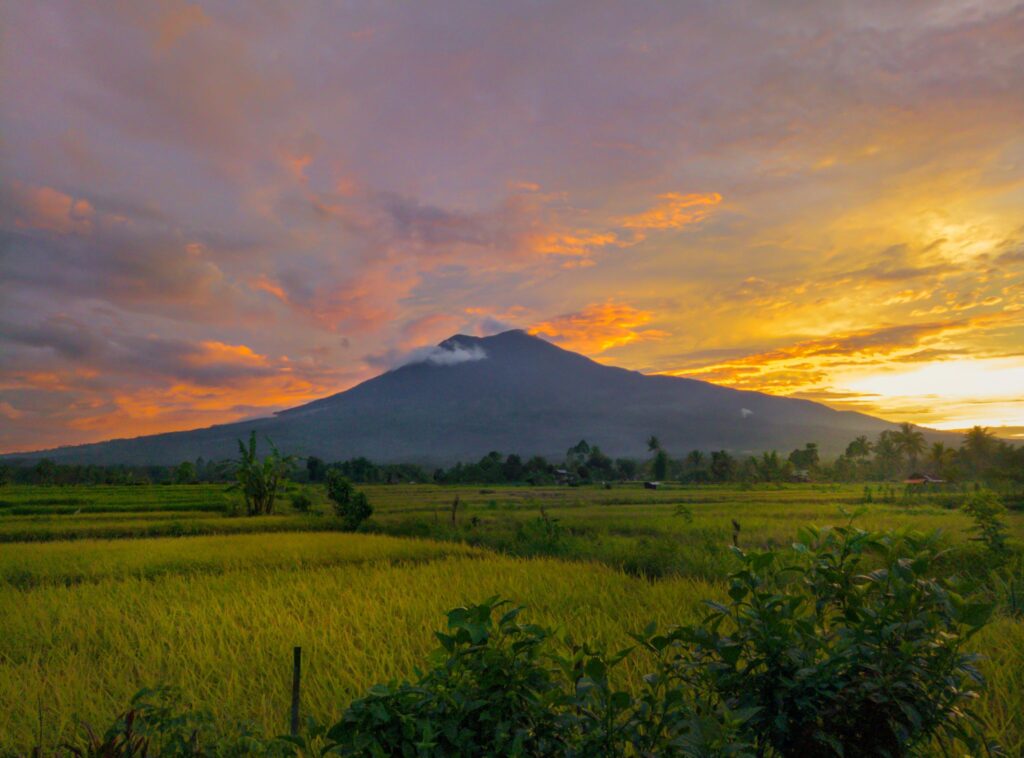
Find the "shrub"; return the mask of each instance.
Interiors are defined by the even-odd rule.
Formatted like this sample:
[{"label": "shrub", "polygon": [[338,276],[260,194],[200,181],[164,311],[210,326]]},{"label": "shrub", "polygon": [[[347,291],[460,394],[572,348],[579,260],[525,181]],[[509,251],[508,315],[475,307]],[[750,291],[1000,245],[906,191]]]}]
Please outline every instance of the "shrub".
[{"label": "shrub", "polygon": [[848,526],[834,529],[802,529],[795,549],[805,560],[783,563],[780,553],[737,551],[743,566],[729,578],[729,604],[708,603],[712,611],[701,626],[678,629],[668,637],[680,650],[679,666],[689,670],[694,687],[712,701],[754,711],[744,728],[762,752],[766,747],[781,755],[903,756],[935,739],[958,739],[974,746],[978,741],[968,708],[982,679],[973,664],[975,657],[962,651],[965,641],[985,623],[993,607],[965,601],[952,583],[932,578],[930,572],[939,553],[935,538],[906,533],[875,534]]},{"label": "shrub", "polygon": [[248,516],[273,513],[274,503],[283,486],[294,461],[294,456],[282,456],[276,447],[270,442],[271,453],[261,460],[257,457],[256,444],[256,434],[252,431],[248,445],[238,440],[240,456],[237,462],[236,475],[237,482],[231,488],[241,490]]},{"label": "shrub", "polygon": [[647,678],[648,684],[639,696],[613,688],[609,672],[632,652],[628,649],[612,656],[567,642],[567,654],[554,655],[544,649],[552,636],[546,629],[517,622],[521,608],[504,609],[508,602],[492,598],[478,605],[453,609],[448,615],[448,632],[439,632],[441,662],[416,682],[379,686],[349,707],[341,721],[325,732],[332,750],[343,755],[477,756],[506,754],[521,756],[722,755],[753,755],[745,749],[738,731],[746,715],[717,710],[711,717],[699,715],[657,674]]},{"label": "shrub", "polygon": [[170,687],[159,687],[154,689],[143,689],[133,697],[130,708],[101,737],[86,725],[84,738],[76,743],[61,746],[72,755],[84,758],[147,758],[151,756],[201,756],[286,755],[290,750],[260,739],[246,725],[238,724],[229,736],[218,734],[213,716],[207,711],[196,710],[187,706],[178,690]]},{"label": "shrub", "polygon": [[296,511],[302,513],[307,513],[311,510],[312,504],[311,498],[304,492],[298,492],[291,495],[290,500],[291,507]]},{"label": "shrub", "polygon": [[990,552],[997,555],[1002,555],[1006,552],[1007,526],[1002,517],[1006,510],[995,493],[985,488],[972,493],[964,504],[963,509],[974,521],[974,526],[972,530],[976,535],[973,539],[983,543]]},{"label": "shrub", "polygon": [[327,494],[332,501],[336,515],[342,519],[344,527],[348,530],[355,531],[361,523],[371,516],[373,511],[364,493],[356,490],[348,479],[335,469],[330,469],[327,475]]}]

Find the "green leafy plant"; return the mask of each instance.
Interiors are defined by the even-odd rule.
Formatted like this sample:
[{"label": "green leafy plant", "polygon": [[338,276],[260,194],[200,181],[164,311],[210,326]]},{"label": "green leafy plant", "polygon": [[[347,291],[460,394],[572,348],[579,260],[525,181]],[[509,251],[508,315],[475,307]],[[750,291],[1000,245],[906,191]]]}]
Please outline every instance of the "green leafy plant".
[{"label": "green leafy plant", "polygon": [[345,529],[352,531],[356,530],[360,524],[372,515],[373,510],[365,494],[355,489],[350,481],[335,469],[330,469],[327,474],[326,484],[328,497],[332,500],[335,513],[342,521]]},{"label": "green leafy plant", "polygon": [[251,516],[269,514],[273,513],[275,500],[282,488],[295,459],[294,456],[282,456],[276,447],[268,440],[272,452],[261,460],[257,456],[256,433],[252,431],[248,444],[238,441],[240,455],[236,467],[236,483],[230,488],[242,491],[247,514]]},{"label": "green leafy plant", "polygon": [[304,492],[296,492],[290,496],[290,504],[293,510],[302,513],[309,513],[312,507],[312,501],[308,494]]},{"label": "green leafy plant", "polygon": [[958,740],[975,747],[983,746],[969,708],[983,680],[963,644],[987,621],[993,606],[966,601],[953,582],[931,578],[939,553],[935,538],[904,532],[878,534],[848,526],[831,529],[803,528],[792,561],[780,553],[735,550],[743,566],[729,578],[729,604],[709,603],[711,612],[701,625],[674,630],[670,639],[681,648],[679,665],[690,672],[694,686],[713,702],[755,712],[745,726],[760,751],[782,755],[905,756],[934,740]]},{"label": "green leafy plant", "polygon": [[1006,510],[995,493],[986,489],[982,489],[970,494],[963,506],[963,511],[973,518],[974,524],[973,531],[976,535],[973,539],[982,543],[993,555],[1002,556],[1007,552],[1007,526],[1003,518]]},{"label": "green leafy plant", "polygon": [[227,735],[218,733],[212,715],[208,712],[190,707],[176,688],[164,686],[140,691],[132,698],[131,707],[123,713],[103,736],[96,735],[90,727],[85,726],[85,737],[76,744],[66,744],[61,747],[72,755],[82,758],[146,758],[158,756],[203,756],[284,755],[287,751],[277,747],[275,742],[263,740],[244,725],[238,725]]}]

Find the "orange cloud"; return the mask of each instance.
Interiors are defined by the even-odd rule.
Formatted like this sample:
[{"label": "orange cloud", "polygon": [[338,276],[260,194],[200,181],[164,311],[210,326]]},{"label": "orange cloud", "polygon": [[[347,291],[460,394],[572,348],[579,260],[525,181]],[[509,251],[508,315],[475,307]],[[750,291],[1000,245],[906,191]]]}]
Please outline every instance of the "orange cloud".
[{"label": "orange cloud", "polygon": [[[685,194],[672,192],[658,196],[659,203],[640,213],[619,219],[611,229],[597,230],[583,228],[549,230],[530,236],[529,243],[531,250],[546,255],[555,255],[586,259],[595,249],[612,246],[623,248],[631,247],[645,241],[648,231],[657,230],[679,229],[704,220],[723,199],[719,193],[695,193]],[[569,263],[572,267],[587,265],[583,260]]]},{"label": "orange cloud", "polygon": [[622,227],[639,231],[659,229],[678,229],[705,219],[722,200],[722,196],[717,193],[697,193],[683,194],[674,192],[659,195],[660,203],[645,211],[622,219],[620,223]]},{"label": "orange cloud", "polygon": [[199,350],[188,356],[186,360],[192,365],[203,366],[222,364],[253,366],[266,366],[270,365],[268,358],[255,352],[246,345],[233,345],[217,341],[204,341],[199,344]]},{"label": "orange cloud", "polygon": [[547,255],[580,256],[588,256],[595,248],[619,244],[619,237],[613,232],[593,232],[585,230],[577,230],[570,232],[550,232],[530,238],[530,246],[536,252]]},{"label": "orange cloud", "polygon": [[94,213],[92,205],[86,199],[76,198],[47,186],[29,187],[16,182],[14,186],[18,208],[15,218],[15,225],[20,228],[54,232],[59,234],[86,233],[91,232]]},{"label": "orange cloud", "polygon": [[[842,366],[877,363],[882,358],[889,361],[912,357],[921,345],[929,339],[961,331],[970,327],[969,321],[949,321],[920,324],[891,326],[841,333],[795,343],[789,346],[696,367],[663,372],[668,374],[700,379],[733,387],[784,394],[813,388],[829,376],[827,369]],[[930,353],[921,360],[933,360],[937,355]]]},{"label": "orange cloud", "polygon": [[639,341],[661,339],[670,335],[666,332],[654,329],[644,328],[652,319],[651,312],[637,309],[627,304],[608,301],[604,303],[593,304],[577,312],[564,314],[547,321],[533,325],[527,330],[530,334],[543,336],[568,349],[592,355],[602,353],[610,349]]},{"label": "orange cloud", "polygon": [[287,293],[280,284],[263,275],[262,275],[250,281],[250,286],[258,290],[266,292],[270,294],[282,302],[287,304],[289,300]]}]

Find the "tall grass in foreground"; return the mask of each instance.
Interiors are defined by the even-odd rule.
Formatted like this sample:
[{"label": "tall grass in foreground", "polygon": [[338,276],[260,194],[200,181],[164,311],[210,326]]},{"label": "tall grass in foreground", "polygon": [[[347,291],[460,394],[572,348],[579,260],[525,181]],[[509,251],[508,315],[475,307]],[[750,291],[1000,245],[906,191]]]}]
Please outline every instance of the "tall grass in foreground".
[{"label": "tall grass in foreground", "polygon": [[42,586],[27,590],[0,588],[0,750],[28,749],[41,731],[44,746],[52,748],[85,721],[98,726],[109,724],[139,688],[158,682],[179,686],[197,706],[211,710],[226,727],[236,720],[251,720],[270,734],[283,732],[287,725],[291,647],[301,644],[305,654],[303,710],[324,722],[340,714],[346,705],[373,683],[409,676],[437,644],[432,632],[445,610],[472,598],[505,592],[530,606],[532,619],[611,647],[628,642],[626,635],[654,619],[663,624],[691,620],[699,601],[714,594],[716,587],[686,578],[651,584],[599,566],[544,560],[453,557],[416,565],[359,564],[299,571],[253,569],[216,575],[168,575],[155,579],[113,578],[72,586]]},{"label": "tall grass in foreground", "polygon": [[[287,725],[291,646],[302,645],[305,655],[303,710],[321,721],[330,721],[373,683],[409,676],[437,644],[431,632],[446,609],[472,598],[505,593],[528,605],[530,621],[567,630],[577,639],[615,650],[629,643],[627,635],[654,620],[661,626],[696,621],[702,599],[724,596],[724,585],[688,579],[670,579],[652,583],[598,565],[508,558],[445,557],[428,563],[392,565],[365,563],[301,570],[251,568],[222,574],[168,574],[149,581],[135,577],[105,578],[73,586],[38,586],[28,590],[0,587],[0,751],[24,750],[38,742],[51,749],[84,721],[99,726],[109,724],[138,688],[160,682],[180,687],[195,706],[211,710],[226,729],[236,721],[251,721],[268,734],[282,733]],[[978,709],[989,730],[1013,754],[1024,745],[1020,713],[1024,712],[1024,622],[1000,618],[973,641],[975,648],[992,657],[982,665],[992,684]],[[627,662],[621,672],[622,684],[635,689],[641,672]]]}]

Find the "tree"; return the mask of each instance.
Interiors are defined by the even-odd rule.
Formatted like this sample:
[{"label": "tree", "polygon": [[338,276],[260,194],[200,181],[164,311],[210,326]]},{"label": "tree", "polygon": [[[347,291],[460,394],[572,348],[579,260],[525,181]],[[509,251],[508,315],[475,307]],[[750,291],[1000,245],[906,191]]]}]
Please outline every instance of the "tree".
[{"label": "tree", "polygon": [[337,468],[332,468],[327,471],[326,483],[328,496],[332,501],[336,515],[341,518],[346,529],[352,531],[356,530],[363,521],[371,516],[373,511],[366,496],[363,492],[355,490],[351,482]]},{"label": "tree", "polygon": [[272,513],[276,497],[281,491],[294,460],[294,456],[282,456],[276,447],[268,440],[272,452],[261,460],[257,458],[256,434],[253,430],[247,447],[242,441],[238,440],[240,455],[237,465],[236,474],[237,481],[233,488],[241,490],[246,506],[247,514],[251,516]]},{"label": "tree", "polygon": [[655,480],[663,480],[667,477],[669,460],[666,452],[662,449],[658,449],[652,463],[652,475]]},{"label": "tree", "polygon": [[881,479],[892,479],[902,467],[902,457],[895,438],[895,433],[889,430],[881,432],[874,446],[876,475]]},{"label": "tree", "polygon": [[784,466],[776,451],[772,450],[771,452],[764,452],[760,459],[755,459],[754,467],[758,478],[763,481],[772,482],[782,481],[784,474]]},{"label": "tree", "polygon": [[185,461],[174,468],[174,482],[177,484],[185,484],[194,483],[197,477],[195,465],[190,461]]},{"label": "tree", "polygon": [[610,479],[614,477],[614,464],[611,458],[604,453],[597,445],[594,445],[587,460],[585,465],[590,473],[592,479]]},{"label": "tree", "polygon": [[817,447],[817,443],[808,442],[803,449],[796,449],[790,453],[788,460],[795,468],[810,471],[818,467],[819,461],[819,455]]},{"label": "tree", "polygon": [[654,452],[661,449],[661,444],[659,439],[656,435],[652,435],[648,438],[647,442],[648,452]]},{"label": "tree", "polygon": [[900,425],[900,430],[894,434],[894,441],[901,455],[907,459],[911,469],[916,469],[919,457],[925,450],[926,444],[923,433],[916,429],[913,424],[905,422]]},{"label": "tree", "polygon": [[845,453],[846,457],[853,459],[860,459],[867,458],[870,454],[873,447],[867,437],[862,435],[850,442],[847,447]]},{"label": "tree", "polygon": [[734,478],[736,470],[736,461],[726,450],[712,452],[711,456],[710,473],[713,480],[717,482],[725,482],[730,481]]},{"label": "tree", "polygon": [[44,485],[52,485],[56,483],[57,470],[57,466],[53,460],[48,458],[42,458],[33,469],[33,475],[34,483]]},{"label": "tree", "polygon": [[326,465],[322,459],[314,456],[309,456],[306,461],[307,474],[309,482],[319,482],[324,481],[327,469]]},{"label": "tree", "polygon": [[579,469],[585,466],[587,459],[591,452],[591,446],[587,443],[585,439],[581,439],[579,443],[567,450],[565,465],[566,469],[576,475],[579,475]]},{"label": "tree", "polygon": [[928,458],[929,462],[929,467],[935,475],[946,478],[950,478],[951,471],[955,457],[955,451],[941,442],[934,442],[930,449]]},{"label": "tree", "polygon": [[963,444],[963,452],[967,463],[974,475],[983,475],[991,464],[997,449],[997,442],[994,436],[987,428],[976,425],[966,432]]},{"label": "tree", "polygon": [[631,459],[621,458],[615,460],[615,468],[617,476],[620,480],[626,481],[630,481],[636,478],[639,468],[637,462]]},{"label": "tree", "polygon": [[525,468],[520,456],[516,454],[508,454],[502,467],[502,473],[503,477],[506,482],[517,482],[522,480],[525,472]]}]

